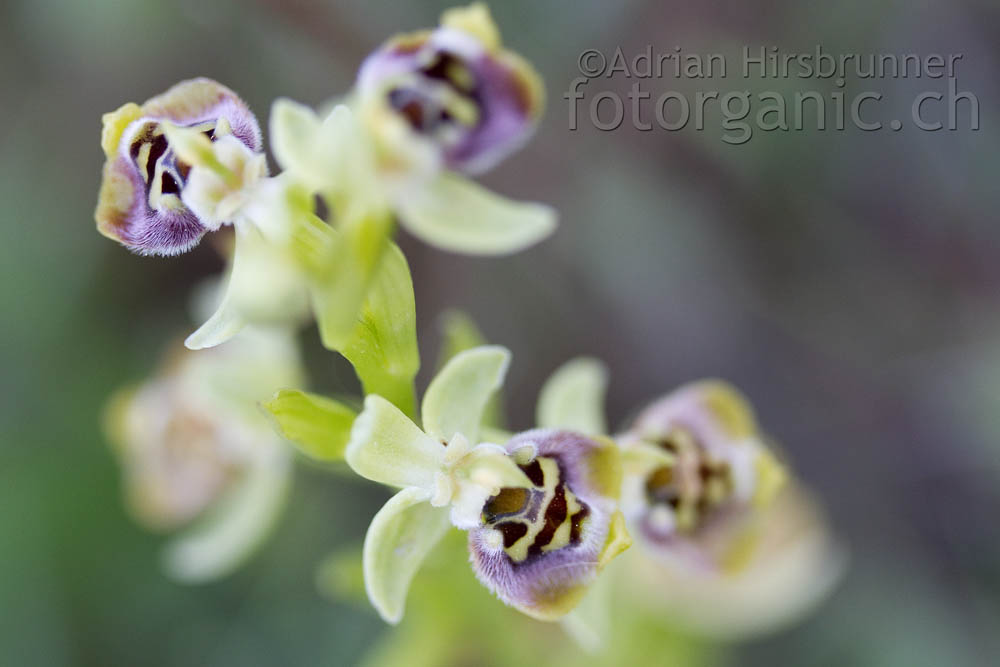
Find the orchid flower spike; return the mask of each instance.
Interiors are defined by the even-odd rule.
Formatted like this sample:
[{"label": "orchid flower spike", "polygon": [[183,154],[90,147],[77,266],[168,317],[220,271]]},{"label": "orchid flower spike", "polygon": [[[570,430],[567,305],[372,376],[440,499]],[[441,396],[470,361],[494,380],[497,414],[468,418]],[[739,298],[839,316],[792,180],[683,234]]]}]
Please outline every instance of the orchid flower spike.
[{"label": "orchid flower spike", "polygon": [[469,531],[469,549],[476,574],[502,601],[533,617],[552,621],[571,610],[603,567],[630,544],[616,503],[622,474],[616,446],[607,440],[555,429],[529,431],[513,437],[504,445],[480,442],[480,421],[489,398],[502,382],[510,356],[504,348],[485,346],[463,351],[449,361],[431,383],[422,403],[423,431],[388,401],[370,394],[351,430],[345,456],[350,467],[365,478],[402,488],[374,517],[364,544],[364,573],[369,599],[387,622],[400,621],[409,584],[423,560],[451,525]]}]

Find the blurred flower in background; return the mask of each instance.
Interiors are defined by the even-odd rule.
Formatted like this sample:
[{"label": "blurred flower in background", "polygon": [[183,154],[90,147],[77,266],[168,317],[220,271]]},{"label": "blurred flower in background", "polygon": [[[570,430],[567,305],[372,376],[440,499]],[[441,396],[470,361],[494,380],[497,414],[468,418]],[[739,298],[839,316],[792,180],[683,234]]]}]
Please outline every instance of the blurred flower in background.
[{"label": "blurred flower in background", "polygon": [[802,619],[830,594],[843,574],[845,559],[844,550],[833,538],[819,508],[803,489],[789,485],[754,520],[753,544],[747,544],[748,535],[736,536],[738,544],[730,546],[745,550],[743,562],[722,572],[708,573],[665,563],[657,554],[639,549],[625,555],[626,563],[616,570],[613,585],[621,587],[618,605],[628,601],[680,632],[732,641],[771,633]]},{"label": "blurred flower in background", "polygon": [[291,478],[291,453],[257,405],[280,387],[301,382],[302,372],[295,343],[287,330],[248,330],[229,344],[200,354],[180,348],[172,350],[161,372],[141,385],[118,393],[112,400],[107,415],[107,429],[121,463],[127,504],[138,520],[156,531],[184,530],[166,546],[165,565],[170,575],[184,581],[201,581],[227,574],[259,544],[279,515]]}]

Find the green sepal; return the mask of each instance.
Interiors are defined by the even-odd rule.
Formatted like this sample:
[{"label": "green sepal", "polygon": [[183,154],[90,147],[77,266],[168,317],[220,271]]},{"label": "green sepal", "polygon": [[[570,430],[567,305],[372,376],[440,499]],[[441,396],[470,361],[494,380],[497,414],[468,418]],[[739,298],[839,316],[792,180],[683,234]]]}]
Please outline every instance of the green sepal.
[{"label": "green sepal", "polygon": [[556,225],[556,213],[550,206],[534,203],[513,201],[491,192],[469,180],[450,172],[445,172],[398,204],[401,224],[412,233],[426,242],[445,250],[475,255],[498,255],[514,253],[540,241],[552,233]]},{"label": "green sepal", "polygon": [[345,454],[348,465],[361,476],[374,481],[398,487],[414,486],[429,489],[434,487],[436,475],[443,469],[446,448],[442,442],[427,435],[408,417],[389,401],[377,395],[371,394],[366,397],[363,410],[354,421]]},{"label": "green sepal", "polygon": [[450,525],[448,508],[432,507],[428,502],[429,494],[425,489],[406,488],[392,497],[374,517],[366,535],[363,551],[363,562],[365,585],[370,600],[383,619],[392,624],[398,623],[402,619],[407,594],[411,581],[429,553],[444,535]]},{"label": "green sepal", "polygon": [[471,443],[476,444],[484,410],[489,399],[502,384],[510,359],[510,351],[498,346],[481,346],[460,353],[450,360],[431,382],[424,396],[421,412],[424,428],[428,433],[448,441],[457,433],[461,434]]},{"label": "green sepal", "polygon": [[261,405],[271,417],[277,431],[301,452],[312,459],[328,462],[343,460],[356,412],[350,408],[332,399],[296,390],[285,389],[279,391],[269,400]]},{"label": "green sepal", "polygon": [[185,340],[185,346],[192,350],[210,348],[225,342],[240,332],[249,324],[273,324],[286,325],[301,319],[307,310],[308,296],[298,259],[295,254],[283,247],[268,240],[260,230],[248,225],[237,225],[234,231],[234,245],[223,294],[215,313]]},{"label": "green sepal", "polygon": [[570,429],[590,435],[600,435],[608,432],[604,414],[604,401],[609,372],[601,361],[590,358],[577,358],[566,363],[554,372],[543,386],[538,399],[536,421],[540,427]]},{"label": "green sepal", "polygon": [[[488,341],[468,314],[458,310],[447,310],[440,318],[440,326],[442,337],[442,342],[438,360],[438,369],[442,368],[447,362],[460,352],[479,346],[486,345]],[[485,406],[481,422],[483,429],[492,429],[496,431],[503,429],[506,423],[502,392],[496,391]],[[493,443],[498,441],[485,438]]]}]

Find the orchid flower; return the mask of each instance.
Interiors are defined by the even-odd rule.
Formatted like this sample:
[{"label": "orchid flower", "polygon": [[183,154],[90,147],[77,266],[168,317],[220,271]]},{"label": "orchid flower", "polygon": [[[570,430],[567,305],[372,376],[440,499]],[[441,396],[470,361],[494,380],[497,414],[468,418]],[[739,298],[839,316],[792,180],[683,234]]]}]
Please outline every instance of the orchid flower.
[{"label": "orchid flower", "polygon": [[266,536],[282,506],[291,475],[289,450],[258,411],[257,401],[267,397],[277,387],[302,381],[298,354],[289,335],[281,331],[252,330],[230,344],[199,355],[179,349],[155,378],[114,396],[108,412],[108,430],[121,463],[128,506],[137,519],[151,529],[180,533],[171,538],[164,553],[168,574],[182,581],[203,581],[222,576],[238,566]]},{"label": "orchid flower", "polygon": [[524,144],[533,132],[543,106],[543,87],[537,74],[521,57],[501,47],[499,33],[485,6],[478,3],[444,12],[440,28],[397,36],[369,56],[361,67],[353,93],[324,117],[291,100],[278,100],[272,109],[271,132],[277,161],[298,180],[324,196],[329,206],[346,218],[359,209],[397,218],[411,233],[440,248],[470,254],[486,255],[512,253],[540,241],[555,228],[554,210],[541,204],[511,202],[485,190],[462,175],[481,173]]},{"label": "orchid flower", "polygon": [[729,385],[718,381],[704,381],[683,387],[643,409],[629,430],[617,438],[630,471],[622,491],[627,516],[651,550],[694,570],[722,570],[739,567],[744,545],[740,540],[714,540],[716,531],[744,523],[744,518],[769,505],[787,481],[787,473],[758,434],[752,411],[741,395]]},{"label": "orchid flower", "polygon": [[793,482],[759,430],[751,407],[739,391],[723,381],[707,380],[686,385],[645,407],[627,431],[618,437],[626,470],[622,503],[631,527],[639,536],[646,558],[635,558],[635,580],[622,584],[634,592],[643,587],[640,600],[670,616],[677,624],[702,634],[733,637],[764,633],[807,611],[828,593],[843,571],[844,553],[832,538],[818,506],[799,482]]},{"label": "orchid flower", "polygon": [[103,117],[102,146],[107,157],[96,216],[99,231],[141,255],[175,255],[192,249],[206,233],[231,223],[236,227],[236,242],[232,260],[230,287],[217,313],[185,342],[192,349],[209,347],[228,339],[249,322],[261,324],[288,323],[303,319],[308,306],[300,271],[289,251],[274,250],[293,233],[281,206],[290,195],[275,181],[268,179],[260,129],[252,112],[234,92],[211,79],[199,78],[182,82],[141,105],[129,103]]},{"label": "orchid flower", "polygon": [[369,599],[385,620],[394,624],[402,618],[407,590],[425,557],[451,526],[468,531],[472,565],[480,581],[506,603],[533,617],[549,621],[561,617],[576,604],[604,566],[630,544],[617,503],[621,472],[617,449],[610,441],[565,430],[539,429],[517,434],[502,445],[481,441],[481,420],[488,401],[504,379],[510,353],[498,346],[482,346],[457,353],[431,382],[422,402],[423,430],[390,402],[377,395],[368,395],[346,438],[344,424],[351,419],[346,407],[298,392],[283,392],[267,405],[283,432],[302,448],[329,460],[342,454],[351,468],[365,478],[402,489],[373,517],[363,548],[364,577]]},{"label": "orchid flower", "polygon": [[[193,165],[178,155],[167,134],[169,126],[182,126],[201,136],[206,144],[221,142],[224,163],[219,163],[237,182],[252,181],[266,174],[260,129],[254,116],[244,102],[231,90],[209,79],[200,78],[182,82],[141,105],[129,103],[104,116],[101,142],[106,158],[98,205],[95,215],[99,232],[140,254],[171,255],[184,252],[195,246],[207,231],[218,229],[221,215],[232,209],[233,203],[215,194],[211,217],[203,217],[189,208],[185,194]],[[202,181],[199,191],[209,190]]]}]

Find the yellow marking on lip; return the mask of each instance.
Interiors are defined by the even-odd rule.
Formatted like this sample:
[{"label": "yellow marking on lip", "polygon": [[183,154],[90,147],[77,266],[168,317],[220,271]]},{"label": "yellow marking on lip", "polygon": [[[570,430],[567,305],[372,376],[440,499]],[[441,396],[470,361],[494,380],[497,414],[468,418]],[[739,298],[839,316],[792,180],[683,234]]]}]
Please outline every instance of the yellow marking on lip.
[{"label": "yellow marking on lip", "polygon": [[[513,562],[520,563],[526,560],[539,535],[545,527],[548,508],[555,498],[557,489],[561,484],[566,505],[566,515],[547,544],[541,547],[541,552],[546,553],[566,547],[570,544],[573,533],[573,517],[585,508],[574,494],[562,481],[557,461],[550,457],[540,457],[536,459],[541,468],[543,484],[540,490],[545,494],[537,507],[537,514],[534,521],[530,521],[526,515],[530,508],[537,506],[531,501],[524,503],[517,512],[499,517],[495,523],[513,521],[525,525],[528,531],[513,544],[503,550]],[[498,496],[487,508],[496,509],[500,500],[506,501],[515,499],[512,493],[508,492],[503,498]],[[540,487],[533,487],[537,492]]]},{"label": "yellow marking on lip", "polygon": [[582,509],[581,505],[574,494],[566,487],[564,487],[564,493],[567,509],[566,517],[557,529],[552,539],[549,544],[542,547],[542,552],[546,553],[550,551],[557,550],[569,545],[571,536],[572,524],[572,517]]},{"label": "yellow marking on lip", "polygon": [[136,160],[136,165],[144,181],[148,184],[148,175],[147,164],[153,143],[145,141],[140,148]]}]

